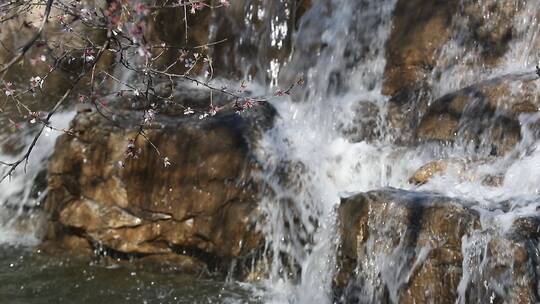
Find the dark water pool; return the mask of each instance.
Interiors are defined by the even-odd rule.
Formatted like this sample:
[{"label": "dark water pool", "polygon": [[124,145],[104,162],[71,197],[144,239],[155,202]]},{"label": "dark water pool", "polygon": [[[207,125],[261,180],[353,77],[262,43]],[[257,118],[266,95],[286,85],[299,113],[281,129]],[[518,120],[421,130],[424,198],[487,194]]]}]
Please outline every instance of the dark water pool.
[{"label": "dark water pool", "polygon": [[0,303],[181,303],[261,303],[258,299],[254,297],[249,288],[235,283],[226,283],[221,281],[204,279],[176,273],[164,273],[126,266],[120,267],[108,267],[92,263],[55,258],[23,248],[0,247]]}]

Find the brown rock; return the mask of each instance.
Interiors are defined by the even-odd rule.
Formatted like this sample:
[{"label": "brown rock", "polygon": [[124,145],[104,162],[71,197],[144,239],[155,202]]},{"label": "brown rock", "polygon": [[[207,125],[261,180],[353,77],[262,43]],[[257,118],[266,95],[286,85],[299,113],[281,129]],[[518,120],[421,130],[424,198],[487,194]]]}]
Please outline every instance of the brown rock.
[{"label": "brown rock", "polygon": [[409,180],[410,183],[419,184],[423,184],[427,182],[433,175],[445,172],[448,166],[448,161],[444,160],[439,160],[437,161],[429,162],[418,169]]},{"label": "brown rock", "polygon": [[420,185],[427,183],[433,176],[447,172],[450,170],[457,174],[461,181],[480,181],[485,185],[494,187],[501,186],[505,177],[498,175],[499,176],[480,174],[474,171],[475,167],[482,165],[485,165],[495,160],[491,158],[447,158],[429,162],[418,169],[409,180],[410,183]]},{"label": "brown rock", "polygon": [[397,2],[394,12],[392,32],[386,46],[387,54],[387,63],[385,71],[385,79],[383,89],[383,94],[391,96],[411,94],[422,86],[421,82],[429,74],[436,63],[436,51],[442,47],[451,37],[451,28],[453,16],[457,11],[459,4],[456,0],[447,1],[433,0],[426,1],[422,0],[402,0]]},{"label": "brown rock", "polygon": [[468,268],[464,274],[462,285],[467,289],[462,295],[463,300],[468,303],[482,303],[490,301],[494,303],[538,303],[537,278],[535,267],[539,250],[531,245],[531,242],[537,242],[538,238],[534,234],[520,233],[501,234],[493,231],[481,231],[472,235],[464,246],[467,254],[464,259]]},{"label": "brown rock", "polygon": [[470,207],[471,203],[430,193],[423,193],[392,189],[383,189],[360,194],[342,200],[338,216],[340,225],[341,243],[338,259],[339,270],[335,279],[335,287],[341,302],[414,303],[454,303],[459,300],[468,303],[487,303],[491,301],[509,303],[534,303],[538,301],[536,271],[538,249],[535,245],[540,235],[540,221],[535,217],[518,217],[508,231],[481,227],[479,214]]},{"label": "brown rock", "polygon": [[40,246],[38,250],[46,253],[47,254],[58,256],[72,256],[80,258],[89,259],[93,256],[94,252],[91,244],[86,238],[76,235],[72,234],[66,235],[68,234],[60,236],[54,243],[45,243]]},{"label": "brown rock", "polygon": [[512,149],[521,138],[521,124],[519,118],[519,114],[535,113],[540,107],[540,99],[536,93],[537,87],[537,77],[534,73],[517,75],[508,75],[468,87],[451,94],[442,97],[431,104],[422,118],[416,133],[417,139],[421,141],[433,141],[454,142],[459,139],[465,143],[474,142],[479,148],[483,148],[492,154],[498,155],[503,154]]},{"label": "brown rock", "polygon": [[[377,302],[384,302],[387,298],[406,303],[433,302],[441,303],[452,302],[456,297],[456,289],[460,280],[461,254],[461,238],[479,225],[479,219],[477,214],[463,205],[461,201],[433,194],[418,193],[392,189],[364,193],[343,200],[339,210],[341,238],[341,252],[340,259],[347,267],[341,267],[339,276],[348,278],[346,290],[357,288],[363,284],[371,284],[373,290],[366,292],[367,299]],[[345,299],[353,300],[354,292],[348,295],[345,290]],[[351,274],[354,269],[358,269],[357,275]]]},{"label": "brown rock", "polygon": [[[534,47],[540,45],[540,39],[533,34],[534,27],[529,28],[530,33],[525,33],[516,20],[528,20],[523,16],[534,16],[536,8],[526,1],[504,1],[490,0],[480,1],[398,0],[395,7],[390,36],[386,45],[386,62],[383,86],[383,94],[390,96],[388,112],[388,122],[392,131],[396,130],[396,141],[407,143],[414,138],[414,134],[421,119],[425,122],[422,127],[431,139],[443,140],[455,137],[463,122],[456,113],[448,112],[422,118],[435,97],[431,94],[430,83],[444,81],[440,79],[441,73],[459,65],[475,67],[495,67],[508,52],[511,40],[517,37],[527,37],[527,43]],[[516,139],[515,130],[519,131],[514,122],[501,117],[497,124],[499,129],[511,129],[507,132],[497,132],[492,136],[499,141],[494,149],[503,149],[514,144]],[[467,62],[467,58],[445,52],[445,45],[454,46],[450,42],[455,43],[465,54],[477,54],[472,62]],[[532,109],[526,103],[521,105],[519,96],[513,106],[518,112],[528,112]],[[466,97],[464,103],[469,104],[470,99]],[[468,139],[474,138],[474,134],[470,134]],[[499,136],[507,137],[503,140],[498,139]],[[472,83],[467,81],[464,86]]]},{"label": "brown rock", "polygon": [[[194,14],[187,13],[187,33],[184,22],[178,22],[184,19],[185,12],[183,7],[157,9],[152,12],[152,18],[149,18],[146,36],[155,46],[164,43],[172,46],[186,43],[187,48],[196,46],[200,55],[208,56],[211,60],[210,64],[199,60],[192,72],[197,73],[206,70],[216,76],[222,76],[232,78],[253,77],[263,82],[269,80],[267,71],[270,67],[271,62],[283,63],[291,53],[291,38],[295,27],[300,18],[311,5],[310,0],[297,0],[275,1],[267,2],[238,0],[231,2],[230,6],[226,8],[213,9],[205,8]],[[155,53],[160,55],[155,64],[165,67],[171,67],[167,70],[180,74],[184,72],[191,67],[185,67],[185,63],[177,61],[182,51],[178,48],[174,47],[169,49],[157,49]],[[269,30],[277,24],[285,24],[289,30],[278,37]],[[264,14],[256,13],[264,10]]]},{"label": "brown rock", "polygon": [[[89,241],[122,254],[172,254],[181,250],[199,252],[219,262],[249,255],[259,247],[262,237],[255,229],[254,221],[258,218],[258,184],[251,176],[251,172],[257,168],[252,152],[259,129],[271,125],[273,111],[254,108],[252,112],[241,115],[226,111],[208,119],[170,117],[157,115],[155,124],[144,132],[151,144],[136,132],[140,113],[124,111],[115,125],[94,112],[80,112],[72,123],[76,138],[65,135],[58,139],[49,167],[49,193],[45,206],[51,217],[51,225],[46,241],[53,243],[74,230]],[[125,157],[127,139],[136,138],[137,158],[129,159]],[[163,157],[167,157],[172,165],[164,167]]]},{"label": "brown rock", "polygon": [[78,201],[74,201],[60,212],[60,221],[63,225],[83,229],[86,231],[92,231],[104,229],[116,229],[124,227],[133,227],[141,225],[142,221],[141,219],[130,214],[121,208],[114,206],[101,206],[97,203],[86,199]]}]

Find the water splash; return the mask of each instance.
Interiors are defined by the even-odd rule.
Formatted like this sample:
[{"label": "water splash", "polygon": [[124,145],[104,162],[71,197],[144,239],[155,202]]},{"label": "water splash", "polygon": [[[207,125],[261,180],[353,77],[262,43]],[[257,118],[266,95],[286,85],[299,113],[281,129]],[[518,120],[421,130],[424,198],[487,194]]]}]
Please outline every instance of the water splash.
[{"label": "water splash", "polygon": [[[408,184],[408,178],[423,164],[443,158],[462,158],[483,159],[490,153],[460,141],[455,145],[428,143],[402,147],[395,144],[386,124],[388,98],[381,93],[385,63],[385,45],[389,35],[395,1],[357,1],[336,0],[316,2],[302,19],[293,43],[295,51],[288,66],[281,70],[282,79],[291,79],[293,75],[304,75],[307,81],[306,90],[294,96],[274,103],[281,117],[272,130],[266,133],[261,144],[260,156],[265,162],[265,180],[269,189],[262,203],[265,217],[260,226],[267,239],[266,250],[270,258],[267,301],[273,303],[332,303],[332,278],[334,273],[337,238],[334,212],[340,197],[351,193],[389,186],[420,191],[433,191],[474,201],[482,215],[482,226],[474,235],[502,235],[510,229],[514,220],[525,214],[537,214],[530,203],[518,203],[539,194],[537,170],[525,169],[538,167],[536,123],[539,119],[536,114],[524,114],[520,117],[522,139],[514,150],[504,156],[473,164],[466,169],[473,178],[464,178],[461,170],[449,170],[434,177],[426,184],[419,186]],[[453,18],[452,29],[453,35],[438,53],[439,58],[427,85],[430,104],[439,97],[471,85],[513,73],[529,73],[537,56],[533,50],[538,42],[538,2],[521,0],[494,17],[489,8],[498,3],[486,1],[463,1]],[[391,251],[371,250],[363,260],[365,272],[357,274],[363,281],[360,297],[366,303],[376,298],[381,285],[387,286],[391,302],[397,302],[401,286],[407,282],[415,266],[421,263],[430,248],[395,248]],[[470,32],[471,17],[467,10],[480,9],[486,30],[500,25],[502,19],[510,29],[512,36],[497,60],[488,63],[484,53],[489,44],[483,47],[473,43],[479,34]],[[482,251],[483,242],[465,241],[463,246],[464,274],[458,292],[463,300],[467,286],[482,263],[492,265],[501,259],[473,260],[472,252]],[[372,119],[371,135],[350,136],[359,132],[358,125]],[[484,183],[486,176],[500,176],[504,178],[501,188]],[[508,278],[499,278],[490,283],[500,289],[513,285]],[[511,211],[502,207],[509,199],[514,202]],[[487,134],[480,140],[489,146],[491,140]],[[509,91],[522,92],[517,83]],[[528,176],[526,183],[515,176]],[[487,299],[493,295],[486,291]]]},{"label": "water splash", "polygon": [[[349,191],[359,191],[386,184],[389,178],[384,169],[394,152],[382,146],[353,141],[342,135],[354,118],[363,114],[357,110],[358,103],[370,103],[384,110],[387,99],[381,95],[382,79],[385,64],[384,51],[385,42],[389,34],[391,14],[395,1],[352,1],[340,0],[316,3],[311,10],[317,14],[308,13],[301,23],[295,43],[301,53],[305,46],[314,44],[319,47],[317,61],[310,67],[300,64],[305,70],[306,88],[296,100],[281,100],[274,103],[281,117],[274,128],[265,134],[260,150],[261,158],[265,160],[265,180],[269,187],[268,194],[263,198],[262,207],[265,218],[261,227],[267,238],[267,251],[272,259],[267,287],[271,288],[269,302],[309,303],[314,302],[331,302],[331,284],[335,266],[336,232],[334,207],[338,205],[341,193]],[[313,32],[320,32],[320,41],[313,41]],[[374,171],[374,161],[383,169]]]},{"label": "water splash", "polygon": [[[46,127],[42,135],[38,140],[27,162],[20,165],[9,178],[0,183],[0,244],[25,245],[35,245],[39,243],[43,234],[46,221],[46,216],[40,209],[47,194],[44,186],[46,182],[46,171],[47,161],[53,152],[56,139],[69,124],[76,113],[72,112],[56,113],[51,120],[51,127]],[[33,139],[36,130],[30,126],[25,126],[22,134],[17,134],[16,139],[12,135],[5,140],[2,146],[6,148],[6,142],[16,140],[16,144],[24,148],[19,152],[14,154],[9,153],[4,150],[0,153],[0,158],[5,162],[16,161],[22,158]],[[2,176],[7,172],[8,168],[4,168]]]}]

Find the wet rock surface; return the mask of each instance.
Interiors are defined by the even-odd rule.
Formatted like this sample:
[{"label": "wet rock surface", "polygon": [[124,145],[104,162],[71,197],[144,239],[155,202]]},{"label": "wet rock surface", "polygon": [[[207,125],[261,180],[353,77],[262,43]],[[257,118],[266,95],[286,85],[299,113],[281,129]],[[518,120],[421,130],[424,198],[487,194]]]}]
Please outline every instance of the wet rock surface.
[{"label": "wet rock surface", "polygon": [[459,1],[417,0],[408,1],[403,0],[397,2],[394,12],[392,33],[386,45],[387,60],[383,93],[401,102],[405,101],[423,86],[423,82],[436,64],[437,52],[451,37],[451,30],[452,20],[459,7]]},{"label": "wet rock surface", "polygon": [[[503,57],[508,50],[508,45],[511,40],[520,30],[513,21],[527,8],[526,1],[508,1],[504,2],[493,0],[477,1],[403,0],[397,2],[394,12],[392,31],[386,46],[387,58],[383,91],[385,95],[392,96],[393,101],[398,103],[411,102],[410,98],[419,97],[418,93],[424,86],[428,85],[427,81],[436,67],[443,68],[456,64],[451,58],[441,58],[440,55],[451,40],[455,40],[459,47],[470,50],[480,50],[477,60],[488,66],[493,66]],[[533,43],[539,44],[540,40],[534,39]],[[463,58],[457,57],[453,60],[459,60]]]},{"label": "wet rock surface", "polygon": [[478,146],[488,150],[491,155],[500,155],[511,150],[522,139],[520,115],[536,113],[540,105],[540,101],[537,93],[538,77],[535,73],[517,75],[509,75],[473,85],[435,100],[427,109],[426,113],[422,118],[416,132],[416,138],[420,141],[427,141],[434,140],[446,142],[454,142],[458,140],[465,142],[473,142]]},{"label": "wet rock surface", "polygon": [[[147,31],[150,40],[157,44],[164,43],[177,46],[179,37],[187,36],[188,46],[200,49],[202,54],[208,55],[212,62],[208,65],[200,60],[192,71],[199,72],[205,69],[217,76],[222,76],[234,79],[246,77],[256,79],[261,83],[265,83],[278,75],[269,75],[268,71],[273,67],[269,63],[280,64],[286,62],[292,48],[292,35],[301,17],[311,6],[311,0],[290,0],[266,2],[240,0],[230,2],[228,7],[214,10],[206,9],[189,16],[186,21],[188,28],[187,33],[184,22],[176,22],[183,19],[185,13],[183,7],[171,8],[159,8],[154,11],[155,17],[150,19]],[[169,50],[160,50],[159,63],[166,67],[177,61],[181,53],[175,49]],[[171,70],[177,73],[182,73],[191,68],[176,64]],[[278,34],[272,33],[272,28],[277,26],[292,29],[283,31]]]},{"label": "wet rock surface", "polygon": [[[85,111],[78,114],[72,123],[73,136],[65,135],[59,138],[48,169],[48,195],[45,208],[50,215],[50,224],[43,248],[52,247],[57,243],[74,251],[91,249],[108,250],[118,255],[147,257],[157,255],[159,260],[178,260],[175,254],[191,256],[219,269],[233,259],[244,258],[254,254],[263,238],[255,229],[255,222],[258,216],[258,184],[250,174],[258,168],[252,154],[258,130],[272,124],[273,111],[267,104],[265,109],[254,108],[253,112],[239,115],[232,111],[226,111],[205,119],[157,116],[151,127],[137,136],[141,112],[122,111],[115,124],[94,112]],[[134,139],[136,157],[126,158],[128,139]],[[86,241],[89,246],[79,246]],[[164,164],[165,156],[170,164]]]},{"label": "wet rock surface", "polygon": [[[389,97],[388,112],[388,123],[395,134],[395,140],[402,145],[417,140],[439,140],[453,143],[457,137],[465,142],[472,141],[478,146],[491,144],[492,154],[503,154],[513,147],[520,139],[520,124],[516,117],[521,113],[537,112],[537,94],[534,85],[534,73],[527,75],[509,75],[486,81],[480,81],[465,75],[458,81],[452,74],[474,74],[473,67],[483,66],[481,69],[497,69],[511,50],[509,46],[512,39],[525,34],[516,20],[525,19],[525,12],[532,9],[525,1],[459,1],[416,0],[412,1],[397,1],[392,20],[392,30],[386,45],[386,61],[382,93]],[[443,90],[444,97],[437,86],[445,86],[444,82],[452,82],[452,90]],[[530,37],[530,46],[538,45],[540,41],[535,35]]]},{"label": "wet rock surface", "polygon": [[485,172],[478,172],[478,167],[483,166],[488,166],[494,162],[496,158],[479,158],[449,158],[441,159],[429,162],[420,167],[409,179],[409,183],[416,185],[422,185],[428,183],[432,178],[446,174],[455,174],[460,181],[467,181],[471,182],[480,181],[483,185],[495,187],[501,186],[504,181],[504,176],[499,174],[492,174]]},{"label": "wet rock surface", "polygon": [[454,303],[458,300],[468,302],[508,301],[512,303],[531,303],[539,299],[536,287],[537,277],[535,266],[538,250],[538,218],[516,218],[512,228],[503,233],[495,233],[481,223],[481,215],[469,202],[432,193],[422,193],[388,188],[356,195],[342,200],[339,210],[339,219],[341,243],[338,261],[339,270],[336,276],[335,283],[339,301],[346,303]]}]

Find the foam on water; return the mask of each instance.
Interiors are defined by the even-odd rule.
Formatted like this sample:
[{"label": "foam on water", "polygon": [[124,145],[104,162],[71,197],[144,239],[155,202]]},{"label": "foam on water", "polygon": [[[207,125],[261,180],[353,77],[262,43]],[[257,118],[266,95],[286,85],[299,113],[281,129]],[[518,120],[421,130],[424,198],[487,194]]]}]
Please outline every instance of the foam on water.
[{"label": "foam on water", "polygon": [[[76,113],[72,111],[54,114],[51,120],[51,128],[47,126],[36,143],[27,163],[23,163],[15,170],[11,176],[0,183],[0,244],[25,245],[34,245],[40,242],[45,222],[45,216],[38,210],[32,210],[41,205],[46,195],[46,189],[42,189],[46,178],[45,173],[47,162],[53,151],[57,137],[63,133],[59,130],[67,129],[69,123]],[[22,127],[22,134],[16,134],[19,144],[25,147],[22,151],[14,155],[1,151],[0,160],[8,162],[16,161],[22,158],[37,132],[36,128],[26,125]],[[2,176],[7,172],[9,168],[4,168]]]},{"label": "foam on water", "polygon": [[[335,252],[337,243],[335,219],[335,208],[344,194],[384,186],[392,182],[403,184],[387,169],[398,155],[394,149],[382,143],[353,142],[342,135],[340,128],[346,128],[352,118],[363,113],[355,113],[355,106],[363,102],[370,102],[384,110],[387,99],[380,94],[385,63],[384,54],[384,45],[389,34],[391,15],[395,0],[375,1],[342,1],[316,2],[311,10],[319,14],[307,14],[296,36],[299,50],[305,44],[302,39],[312,40],[312,32],[321,32],[319,44],[323,46],[315,64],[306,70],[306,88],[299,100],[281,100],[274,103],[280,115],[275,127],[264,135],[260,151],[261,157],[265,162],[265,181],[270,185],[271,191],[263,200],[262,205],[266,216],[261,228],[267,237],[267,252],[271,255],[270,276],[265,285],[270,289],[266,299],[271,303],[296,303],[331,302],[331,284],[335,266]],[[364,60],[355,62],[360,56]]]},{"label": "foam on water", "polygon": [[[535,214],[540,188],[540,154],[537,150],[538,140],[528,128],[539,119],[536,114],[522,116],[522,137],[520,144],[506,156],[479,163],[467,169],[470,176],[504,175],[502,187],[485,186],[481,178],[464,178],[461,170],[450,169],[418,187],[408,183],[408,178],[423,164],[443,158],[484,158],[485,154],[465,146],[443,146],[424,144],[413,147],[400,147],[393,144],[384,124],[388,99],[380,93],[385,63],[385,43],[388,38],[394,1],[358,1],[334,0],[315,3],[302,21],[294,43],[300,56],[292,56],[291,70],[284,69],[283,73],[305,73],[307,88],[299,95],[274,102],[280,116],[274,128],[266,133],[261,144],[260,156],[265,162],[265,179],[271,190],[262,202],[266,218],[260,225],[267,238],[267,251],[271,257],[270,276],[265,285],[269,292],[266,296],[268,303],[331,303],[331,281],[334,272],[337,241],[335,210],[342,197],[355,192],[371,190],[387,186],[424,191],[433,191],[474,202],[482,218],[482,227],[477,234],[464,242],[464,274],[460,288],[460,301],[464,301],[466,288],[478,267],[472,253],[482,251],[492,229],[503,233],[509,229],[514,219],[527,214]],[[455,36],[445,45],[438,61],[445,64],[436,67],[429,82],[431,100],[474,83],[512,73],[532,72],[537,55],[532,48],[537,44],[539,1],[518,1],[522,8],[513,17],[514,29],[513,38],[502,61],[491,67],[480,61],[481,49],[463,47],[463,39],[470,39],[463,32],[467,22],[459,11],[454,19]],[[392,301],[397,302],[399,289],[430,248],[398,248],[392,252],[372,251],[365,260],[367,272],[362,294],[366,303],[375,297],[376,280],[384,280]],[[378,139],[355,142],[344,132],[364,114],[355,110],[363,103],[373,103],[378,108],[377,129]],[[324,45],[314,56],[306,51],[315,45]],[[485,18],[495,18],[487,13],[487,0],[477,2],[486,12]],[[303,57],[314,59],[308,64],[295,62]],[[511,209],[503,209],[502,202],[511,202]],[[416,261],[407,260],[416,255]]]}]

